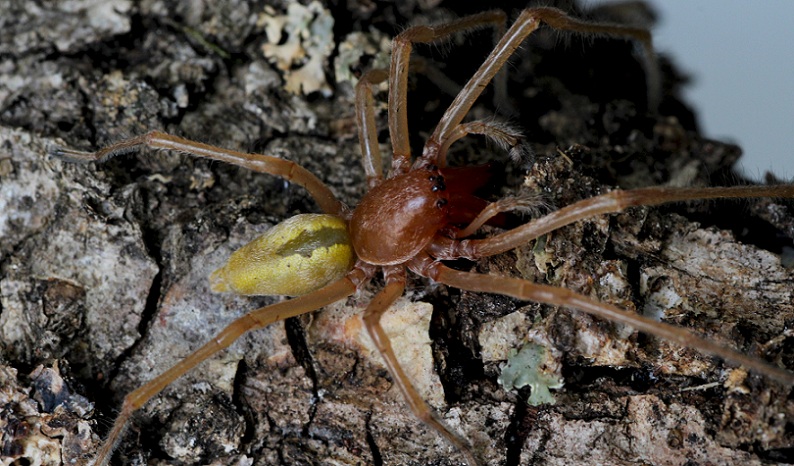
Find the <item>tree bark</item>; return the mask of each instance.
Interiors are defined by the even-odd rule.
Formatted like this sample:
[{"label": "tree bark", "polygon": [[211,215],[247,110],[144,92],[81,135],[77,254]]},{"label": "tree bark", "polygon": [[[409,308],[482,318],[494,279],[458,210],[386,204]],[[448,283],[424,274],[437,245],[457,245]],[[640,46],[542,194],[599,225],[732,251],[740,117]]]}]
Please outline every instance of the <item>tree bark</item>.
[{"label": "tree bark", "polygon": [[[175,363],[245,312],[282,298],[246,298],[210,293],[207,277],[232,251],[283,219],[318,208],[302,189],[280,179],[174,153],[144,150],[96,166],[70,164],[46,155],[53,144],[89,150],[154,128],[237,151],[268,153],[295,161],[321,178],[347,204],[354,207],[365,191],[353,110],[353,85],[361,72],[388,62],[388,38],[409,24],[437,21],[476,12],[447,2],[269,2],[269,6],[232,1],[220,4],[115,0],[110,2],[65,1],[34,11],[23,1],[0,1],[0,68],[0,362],[0,426],[3,463],[60,464],[92,456],[124,395]],[[469,439],[483,464],[751,464],[794,462],[792,390],[696,352],[567,310],[452,289],[413,276],[388,325],[396,347],[429,402],[452,429]],[[137,413],[113,460],[120,464],[461,464],[460,456],[410,414],[360,329],[359,314],[380,285],[377,280],[357,295],[318,312],[255,331],[170,386]],[[794,233],[791,201],[747,200],[644,208],[580,222],[503,255],[455,267],[560,285],[628,309],[648,313],[794,371],[791,250]],[[613,189],[667,184],[701,186],[743,182],[732,169],[741,149],[699,136],[695,117],[677,95],[684,79],[662,58],[663,94],[658,110],[649,108],[643,70],[626,41],[574,37],[544,29],[532,35],[509,65],[508,101],[495,104],[487,92],[471,113],[478,119],[508,119],[526,135],[535,157],[517,162],[475,136],[454,145],[451,164],[499,163],[486,198],[540,192],[548,210]],[[492,33],[481,30],[434,47],[417,47],[408,103],[412,143],[416,154],[454,94],[489,53]],[[509,357],[530,343],[541,343],[561,388],[549,390],[555,404],[526,402],[535,389],[504,387],[497,382]],[[616,8],[585,12],[572,5],[560,5],[573,14],[618,21]],[[388,153],[386,115],[378,113],[383,152]],[[524,3],[497,2],[511,17]],[[384,110],[385,91],[375,97]]]}]

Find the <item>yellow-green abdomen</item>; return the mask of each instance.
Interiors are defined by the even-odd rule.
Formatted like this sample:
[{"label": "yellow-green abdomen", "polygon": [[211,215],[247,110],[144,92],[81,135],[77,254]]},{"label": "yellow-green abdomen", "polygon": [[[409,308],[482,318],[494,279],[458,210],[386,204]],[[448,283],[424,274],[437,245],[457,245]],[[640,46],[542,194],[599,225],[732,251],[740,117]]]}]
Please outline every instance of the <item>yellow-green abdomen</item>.
[{"label": "yellow-green abdomen", "polygon": [[232,292],[243,295],[283,295],[296,296],[309,293],[345,276],[354,264],[355,258],[345,220],[338,217],[324,214],[301,214],[284,221],[233,253],[225,265],[210,275],[211,289],[216,292]]}]

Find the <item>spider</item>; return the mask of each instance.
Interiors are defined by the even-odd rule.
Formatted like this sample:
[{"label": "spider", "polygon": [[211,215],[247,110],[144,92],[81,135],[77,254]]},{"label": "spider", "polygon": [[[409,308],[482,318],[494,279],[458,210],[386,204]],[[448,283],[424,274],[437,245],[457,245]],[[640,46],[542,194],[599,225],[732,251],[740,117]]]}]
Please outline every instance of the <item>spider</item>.
[{"label": "spider", "polygon": [[[580,21],[554,8],[528,8],[521,13],[447,109],[418,157],[412,157],[408,134],[407,77],[413,44],[438,42],[454,34],[483,26],[503,27],[507,16],[501,12],[478,13],[443,25],[410,27],[394,39],[390,70],[375,69],[365,73],[356,88],[356,117],[368,191],[354,209],[347,209],[317,177],[296,163],[270,156],[235,152],[155,131],[89,153],[63,148],[54,150],[55,155],[76,162],[100,162],[142,147],[170,150],[232,164],[279,177],[305,188],[324,214],[304,214],[289,219],[234,253],[226,264],[211,275],[212,290],[247,295],[273,294],[295,296],[291,299],[257,309],[232,322],[213,339],[169,369],[127,395],[116,419],[97,455],[95,464],[106,465],[133,413],[172,382],[246,333],[287,318],[308,313],[353,295],[381,271],[385,284],[363,311],[363,323],[413,414],[447,440],[470,465],[478,464],[477,452],[455,431],[447,427],[417,392],[402,368],[381,325],[381,317],[405,291],[408,271],[446,285],[470,291],[500,294],[519,299],[579,310],[722,358],[788,385],[794,384],[794,374],[695,335],[682,328],[660,322],[568,290],[520,279],[460,271],[443,262],[459,259],[476,260],[506,252],[564,226],[595,216],[620,212],[627,208],[698,199],[765,197],[794,197],[794,186],[757,186],[722,188],[644,188],[625,191],[617,190],[575,203],[524,224],[489,237],[474,239],[469,237],[501,214],[523,208],[525,200],[510,198],[487,204],[474,194],[484,178],[482,167],[448,167],[446,158],[451,144],[470,134],[481,135],[514,151],[521,145],[522,134],[506,126],[487,121],[463,122],[474,103],[526,37],[543,24],[562,31],[615,36],[637,41],[644,47],[646,56],[652,56],[649,33],[643,29]],[[389,86],[388,111],[389,130],[393,151],[389,172],[384,174],[376,129],[372,87],[387,80]]]}]

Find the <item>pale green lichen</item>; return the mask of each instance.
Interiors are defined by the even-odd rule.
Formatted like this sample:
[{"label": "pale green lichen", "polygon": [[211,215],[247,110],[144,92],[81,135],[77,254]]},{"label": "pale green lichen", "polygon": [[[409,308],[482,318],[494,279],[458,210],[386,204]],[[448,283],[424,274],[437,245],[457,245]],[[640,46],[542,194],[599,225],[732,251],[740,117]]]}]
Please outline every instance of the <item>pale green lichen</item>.
[{"label": "pale green lichen", "polygon": [[563,385],[563,381],[558,375],[548,370],[549,365],[547,359],[549,355],[544,347],[533,343],[526,343],[518,352],[514,352],[501,367],[502,371],[497,381],[507,390],[518,389],[527,386],[531,387],[531,394],[527,401],[531,405],[536,406],[542,404],[555,404],[555,399],[549,389],[560,389]]},{"label": "pale green lichen", "polygon": [[[334,63],[334,68],[337,84],[348,82],[354,87],[358,81],[357,74],[361,72],[361,59],[366,56],[373,57],[366,69],[389,69],[390,60],[391,40],[386,34],[373,29],[368,33],[354,32],[346,36],[344,41],[339,44],[337,56]],[[386,86],[384,82],[384,91]]]},{"label": "pale green lichen", "polygon": [[296,1],[291,1],[287,7],[286,15],[277,15],[271,7],[266,7],[265,12],[260,16],[257,24],[265,29],[269,41],[262,46],[263,55],[284,73],[285,84],[284,89],[294,94],[308,94],[318,91],[329,97],[332,91],[325,77],[324,66],[333,51],[334,46],[333,29],[334,20],[329,10],[322,7],[319,2],[313,1],[305,7]]}]

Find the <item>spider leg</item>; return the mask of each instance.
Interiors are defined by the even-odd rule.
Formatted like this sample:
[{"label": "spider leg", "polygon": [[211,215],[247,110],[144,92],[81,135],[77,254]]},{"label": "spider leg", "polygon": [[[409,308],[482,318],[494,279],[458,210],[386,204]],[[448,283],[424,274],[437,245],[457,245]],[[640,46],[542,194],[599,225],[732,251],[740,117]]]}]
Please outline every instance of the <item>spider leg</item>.
[{"label": "spider leg", "polygon": [[390,340],[380,324],[380,318],[403,293],[405,286],[405,270],[402,266],[384,267],[384,273],[386,280],[386,285],[373,299],[364,312],[363,321],[370,337],[379,351],[394,382],[399,388],[406,402],[413,413],[423,422],[437,431],[453,446],[463,454],[468,464],[474,466],[478,464],[470,450],[466,441],[446,427],[417,391],[400,365],[392,348]]},{"label": "spider leg", "polygon": [[[446,156],[451,145],[458,140],[468,135],[473,134],[482,135],[495,143],[501,148],[508,151],[510,157],[515,163],[525,159],[532,151],[526,143],[522,132],[503,123],[479,121],[472,121],[474,122],[463,123],[453,128],[449,137],[443,141],[440,147],[438,155],[433,163],[440,168],[446,166]],[[424,164],[425,160],[423,157],[422,161]]]},{"label": "spider leg", "polygon": [[533,283],[526,280],[508,277],[479,274],[454,270],[426,255],[411,261],[410,268],[417,273],[449,286],[471,291],[501,294],[524,300],[565,307],[588,313],[610,321],[629,325],[635,329],[721,358],[744,366],[753,371],[790,386],[794,385],[794,374],[772,365],[698,336],[683,328],[657,321],[587,297],[565,288]]},{"label": "spider leg", "polygon": [[514,211],[530,212],[536,212],[546,206],[541,197],[532,195],[506,197],[494,202],[489,203],[465,228],[456,233],[456,238],[464,238],[473,234],[486,223],[494,217],[502,213]]},{"label": "spider leg", "polygon": [[370,278],[371,271],[354,268],[346,277],[330,284],[312,293],[268,306],[252,311],[234,321],[218,333],[214,338],[161,374],[125,396],[119,413],[108,435],[104,441],[95,459],[94,466],[103,466],[108,464],[112,454],[133,413],[175,380],[207,359],[230,345],[245,333],[291,317],[307,313],[342,299],[354,293],[361,284]]},{"label": "spider leg", "polygon": [[64,148],[52,148],[51,155],[75,162],[104,162],[113,157],[146,147],[156,149],[172,150],[203,158],[225,162],[252,170],[280,177],[304,187],[316,201],[321,209],[326,213],[334,215],[342,215],[346,209],[326,185],[310,172],[294,162],[271,156],[256,154],[249,154],[217,147],[171,135],[155,130],[139,136],[118,142],[94,152],[85,152]]},{"label": "spider leg", "polygon": [[569,17],[560,10],[552,8],[531,8],[523,11],[484,62],[460,92],[440,120],[434,132],[427,141],[424,155],[434,163],[438,155],[438,146],[448,140],[468,113],[475,101],[528,35],[544,23],[558,30],[587,34],[599,34],[636,40],[642,45],[646,62],[646,72],[649,77],[649,106],[653,108],[656,90],[651,88],[657,85],[653,76],[656,71],[650,33],[645,29],[616,25],[594,23],[582,21]]},{"label": "spider leg", "polygon": [[389,76],[389,129],[393,150],[392,173],[397,174],[404,173],[409,169],[411,162],[411,155],[408,126],[407,103],[407,83],[411,50],[414,43],[431,43],[445,38],[455,33],[480,27],[491,24],[496,28],[497,32],[503,30],[506,19],[505,13],[500,11],[492,11],[469,16],[444,24],[436,26],[416,26],[407,29],[393,39],[391,60]]},{"label": "spider leg", "polygon": [[773,185],[771,186],[746,186],[695,188],[651,187],[624,191],[617,190],[598,196],[580,201],[533,220],[526,224],[488,238],[457,241],[439,236],[428,246],[427,251],[434,257],[444,260],[463,258],[474,259],[495,255],[515,248],[542,235],[580,220],[603,214],[618,213],[629,207],[640,206],[652,206],[667,203],[693,200],[767,197],[794,198],[794,185]]},{"label": "spider leg", "polygon": [[372,86],[379,84],[388,78],[388,71],[381,69],[374,69],[367,72],[362,76],[356,86],[355,109],[359,140],[363,163],[368,183],[370,189],[379,184],[383,177],[382,159],[377,137],[377,128],[375,120]]}]

